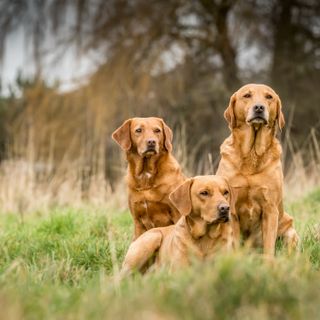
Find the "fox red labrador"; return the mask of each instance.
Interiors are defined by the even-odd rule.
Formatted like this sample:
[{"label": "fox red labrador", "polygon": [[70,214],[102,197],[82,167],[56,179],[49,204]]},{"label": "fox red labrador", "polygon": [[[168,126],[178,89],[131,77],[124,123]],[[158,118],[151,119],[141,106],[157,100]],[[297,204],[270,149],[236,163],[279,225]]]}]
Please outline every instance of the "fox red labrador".
[{"label": "fox red labrador", "polygon": [[232,209],[232,195],[228,183],[223,177],[213,176],[199,176],[187,180],[174,191],[170,196],[171,201],[181,213],[181,217],[175,225],[151,229],[144,233],[131,244],[125,257],[121,273],[122,277],[129,274],[134,270],[146,270],[145,265],[152,260],[153,265],[157,267],[165,265],[173,269],[189,264],[192,258],[203,259],[212,256],[219,250],[229,250],[233,249],[233,234],[230,222],[230,213]]},{"label": "fox red labrador", "polygon": [[275,250],[275,244],[277,237],[282,237],[290,249],[295,248],[298,243],[299,237],[293,226],[293,219],[283,210],[283,175],[281,161],[281,146],[276,136],[277,130],[283,128],[285,124],[280,98],[273,89],[266,85],[254,84],[247,84],[234,93],[230,99],[229,105],[224,114],[232,134],[224,142],[221,147],[221,160],[216,174],[226,176],[236,195],[236,214],[233,220],[234,231],[236,238],[240,241],[240,235],[253,246],[263,247],[264,253],[274,256]]},{"label": "fox red labrador", "polygon": [[146,231],[152,228],[168,226],[177,222],[181,215],[169,199],[169,194],[185,180],[178,163],[171,153],[172,151],[172,132],[162,119],[153,117],[149,118],[134,118],[127,120],[113,133],[112,137],[126,153],[128,164],[128,172],[127,179],[128,185],[129,207],[133,217],[135,229],[134,232],[134,238],[136,238]]}]

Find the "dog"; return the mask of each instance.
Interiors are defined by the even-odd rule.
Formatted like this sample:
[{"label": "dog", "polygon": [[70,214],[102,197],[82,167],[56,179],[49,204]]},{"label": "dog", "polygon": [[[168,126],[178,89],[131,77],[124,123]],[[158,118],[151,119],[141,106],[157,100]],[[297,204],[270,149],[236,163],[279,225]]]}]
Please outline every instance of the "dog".
[{"label": "dog", "polygon": [[284,128],[285,120],[282,111],[281,100],[274,90],[268,86],[259,84],[249,84],[242,87],[231,96],[229,104],[224,114],[232,134],[223,142],[220,149],[221,159],[216,174],[227,177],[236,197],[235,208],[236,214],[233,218],[233,227],[235,237],[239,243],[241,237],[251,245],[255,247],[262,247],[265,254],[271,256],[275,254],[275,244],[277,237],[282,237],[286,243],[290,251],[298,246],[299,237],[293,226],[293,218],[286,213],[283,208],[283,176],[281,160],[282,148],[276,136],[277,130]]},{"label": "dog", "polygon": [[144,233],[131,244],[125,257],[121,272],[121,278],[129,274],[135,270],[140,271],[145,269],[145,267],[152,258],[153,267],[168,266],[170,270],[174,270],[182,266],[188,265],[193,258],[202,260],[213,255],[219,250],[233,250],[233,234],[230,222],[230,212],[232,209],[232,194],[226,179],[216,176],[198,176],[187,180],[174,191],[170,195],[170,199],[176,208],[180,211],[181,217],[175,225],[151,229]]},{"label": "dog", "polygon": [[128,175],[127,175],[129,206],[134,222],[134,240],[143,233],[151,228],[168,226],[177,222],[180,217],[180,213],[172,204],[169,199],[169,194],[185,180],[180,167],[178,163],[171,153],[172,151],[172,141],[173,135],[171,130],[161,118],[150,117],[148,118],[134,118],[126,120],[112,135],[112,137],[126,153],[128,164]]}]

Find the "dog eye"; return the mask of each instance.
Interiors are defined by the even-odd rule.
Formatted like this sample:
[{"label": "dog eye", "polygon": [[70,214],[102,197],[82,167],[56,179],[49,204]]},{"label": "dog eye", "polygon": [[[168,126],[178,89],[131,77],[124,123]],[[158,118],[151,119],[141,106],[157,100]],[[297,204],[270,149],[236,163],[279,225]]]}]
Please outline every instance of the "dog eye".
[{"label": "dog eye", "polygon": [[158,128],[157,128],[153,130],[155,131],[153,132],[158,133],[162,131]]},{"label": "dog eye", "polygon": [[225,197],[228,196],[229,192],[226,190],[223,194]]},{"label": "dog eye", "polygon": [[137,133],[141,133],[142,131],[142,129],[140,128],[138,128],[134,131]]},{"label": "dog eye", "polygon": [[272,99],[273,98],[272,95],[268,94],[266,95],[266,99]]},{"label": "dog eye", "polygon": [[206,191],[202,191],[201,190],[200,195],[204,196],[208,196],[209,194],[209,192],[205,190]]},{"label": "dog eye", "polygon": [[249,93],[246,94],[242,97],[246,98],[250,98],[251,96],[251,94]]}]

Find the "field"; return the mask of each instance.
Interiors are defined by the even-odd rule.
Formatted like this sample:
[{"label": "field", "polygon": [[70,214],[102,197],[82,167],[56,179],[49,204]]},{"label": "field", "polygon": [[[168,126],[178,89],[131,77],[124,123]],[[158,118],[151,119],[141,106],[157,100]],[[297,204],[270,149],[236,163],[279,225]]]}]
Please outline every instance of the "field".
[{"label": "field", "polygon": [[34,212],[22,217],[17,213],[4,214],[0,215],[0,239],[1,243],[0,264],[0,315],[2,319],[142,319],[314,319],[318,319],[320,311],[320,234],[319,226],[320,216],[320,190],[316,190],[299,199],[286,204],[286,208],[296,218],[296,226],[301,237],[301,248],[298,254],[288,256],[279,242],[277,246],[277,259],[267,262],[257,253],[240,252],[230,255],[221,255],[214,261],[194,265],[171,275],[165,270],[143,276],[137,275],[120,283],[115,280],[132,234],[132,224],[129,212],[112,209],[103,209],[90,206],[77,209],[66,207],[55,208],[46,213]]}]

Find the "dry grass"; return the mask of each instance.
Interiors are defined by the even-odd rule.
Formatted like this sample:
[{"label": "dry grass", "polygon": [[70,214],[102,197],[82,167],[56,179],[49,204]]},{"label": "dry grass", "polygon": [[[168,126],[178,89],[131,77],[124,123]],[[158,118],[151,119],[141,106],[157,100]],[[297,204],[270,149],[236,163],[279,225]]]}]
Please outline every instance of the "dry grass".
[{"label": "dry grass", "polygon": [[[50,158],[44,162],[37,161],[29,152],[25,160],[9,160],[1,162],[0,171],[0,212],[19,212],[23,214],[33,211],[47,211],[56,206],[65,206],[77,208],[89,205],[99,207],[126,208],[127,204],[125,180],[125,166],[124,156],[119,159],[117,168],[119,179],[115,186],[112,186],[101,168],[92,173],[91,169],[83,165],[83,161],[61,161],[59,166],[54,165]],[[320,184],[320,155],[318,141],[311,135],[310,142],[304,150],[308,150],[309,154],[307,165],[302,151],[295,152],[291,141],[287,140],[291,160],[286,170],[285,181],[285,197],[287,201],[291,201],[306,194]],[[201,160],[197,161],[192,153],[188,149],[184,133],[180,132],[176,136],[176,141],[179,146],[175,151],[176,157],[181,164],[185,173],[190,176],[197,174],[212,174],[220,157],[213,158],[212,154],[205,154]]]},{"label": "dry grass", "polygon": [[320,185],[320,147],[314,129],[312,129],[309,135],[306,139],[302,147],[298,148],[291,140],[288,132],[285,138],[285,142],[284,151],[289,150],[285,156],[288,156],[290,160],[285,176],[285,195],[287,200],[292,201],[304,195]]},{"label": "dry grass", "polygon": [[119,182],[114,192],[112,191],[110,185],[102,174],[90,176],[84,189],[84,183],[81,171],[75,164],[70,164],[70,170],[63,170],[53,173],[42,168],[39,169],[39,164],[32,163],[25,161],[10,161],[2,162],[0,169],[0,208],[1,212],[12,212],[24,214],[29,212],[40,211],[48,211],[57,206],[65,206],[79,208],[89,204],[95,207],[114,207],[121,208],[125,206],[126,202],[126,195],[124,183]]},{"label": "dry grass", "polygon": [[[90,86],[83,91],[64,96],[57,95],[55,91],[44,87],[42,82],[25,89],[23,100],[13,100],[22,111],[15,117],[11,115],[8,120],[6,154],[6,160],[0,163],[0,212],[17,212],[24,214],[33,211],[47,211],[56,206],[82,207],[88,205],[103,207],[126,208],[127,204],[124,178],[126,164],[119,148],[111,139],[111,133],[115,128],[115,119],[119,120],[117,109],[122,102],[118,97],[108,96],[108,105],[96,92],[97,88]],[[293,110],[289,118],[283,144],[285,169],[285,189],[286,199],[291,200],[308,192],[320,183],[320,149],[315,130],[311,131],[303,146],[299,149],[290,138],[290,130],[293,118],[294,108],[290,108]],[[211,146],[212,138],[219,140],[219,135],[202,131],[200,137],[191,145],[188,129],[187,120],[181,120],[175,125],[174,152],[186,175],[213,174],[219,160],[219,153]],[[121,121],[128,115],[120,109]],[[102,83],[95,81],[97,86]]]}]

